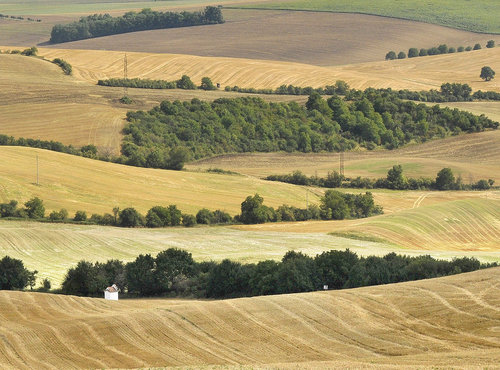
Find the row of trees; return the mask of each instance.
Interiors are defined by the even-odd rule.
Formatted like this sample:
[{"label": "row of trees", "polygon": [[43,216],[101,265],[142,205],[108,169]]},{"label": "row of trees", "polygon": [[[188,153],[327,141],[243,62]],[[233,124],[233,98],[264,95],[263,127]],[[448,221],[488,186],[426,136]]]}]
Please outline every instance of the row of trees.
[{"label": "row of trees", "polygon": [[62,293],[89,296],[100,296],[104,288],[112,284],[117,284],[123,291],[135,296],[171,295],[184,295],[212,298],[221,298],[304,292],[323,289],[326,284],[330,290],[400,282],[431,278],[472,271],[482,268],[496,266],[496,264],[482,264],[474,258],[456,258],[451,261],[437,260],[429,256],[412,257],[391,253],[383,257],[360,257],[348,250],[342,251],[332,250],[312,257],[292,251],[287,252],[280,261],[268,260],[253,264],[244,264],[226,259],[220,262],[195,262],[191,254],[183,250],[171,248],[161,252],[155,257],[148,254],[140,255],[133,261],[125,264],[118,260],[110,260],[104,263],[81,261],[68,271],[62,285]]},{"label": "row of trees", "polygon": [[389,88],[377,90],[386,94],[392,94],[401,99],[426,102],[459,102],[466,101],[489,100],[500,100],[500,93],[491,91],[484,92],[480,90],[472,93],[472,89],[468,84],[452,83],[445,83],[441,85],[440,90],[432,89],[428,91],[417,91],[401,90],[395,91]]},{"label": "row of trees", "polygon": [[394,165],[388,172],[386,177],[377,179],[365,178],[358,177],[354,178],[346,178],[335,171],[331,172],[325,177],[312,176],[308,177],[300,171],[294,171],[293,173],[285,175],[269,175],[264,179],[272,181],[279,181],[298,185],[315,186],[330,188],[364,188],[366,189],[379,188],[399,190],[488,190],[496,182],[492,179],[482,179],[473,184],[463,184],[462,180],[460,176],[456,177],[450,168],[443,168],[437,174],[435,179],[427,178],[408,178],[403,175],[403,169],[401,165]]},{"label": "row of trees", "polygon": [[160,12],[149,9],[143,9],[139,12],[130,11],[119,17],[113,17],[108,14],[96,14],[82,18],[78,21],[64,25],[59,24],[52,27],[50,43],[59,43],[104,36],[137,31],[204,25],[224,23],[221,7],[207,6],[203,11],[191,12]]},{"label": "row of trees", "polygon": [[198,88],[204,90],[216,90],[216,87],[209,77],[202,77],[200,86],[197,87],[187,75],[183,75],[180,79],[175,81],[155,80],[135,78],[131,79],[125,78],[115,78],[103,80],[98,80],[98,85],[102,86],[117,87],[143,88],[154,89],[174,89],[176,88],[190,90],[194,90]]},{"label": "row of trees", "polygon": [[[477,42],[473,47],[469,46],[465,47],[464,46],[454,47],[449,47],[445,44],[442,44],[436,47],[432,47],[427,49],[423,48],[420,49],[416,48],[410,48],[407,53],[400,51],[397,55],[395,51],[390,51],[386,54],[385,59],[388,60],[401,59],[419,57],[431,55],[437,55],[468,51],[477,50],[481,50],[481,45]],[[486,44],[486,48],[491,48],[495,47],[495,40],[489,40]]]},{"label": "row of trees", "polygon": [[222,98],[209,103],[194,99],[189,102],[166,101],[149,111],[127,112],[128,123],[123,129],[122,156],[119,161],[126,164],[144,167],[171,168],[164,160],[172,148],[183,148],[188,160],[232,152],[263,152],[286,151],[314,152],[348,150],[359,146],[371,149],[381,146],[391,149],[399,147],[411,141],[421,142],[435,138],[440,138],[465,132],[475,132],[490,128],[497,128],[499,124],[483,116],[477,116],[465,111],[404,101],[391,91],[368,89],[364,91],[349,90],[345,98],[335,95],[326,100],[317,93],[310,95],[305,107],[293,102],[271,103],[256,97],[246,97],[230,99]]},{"label": "row of trees", "polygon": [[67,210],[53,211],[45,219],[45,207],[41,198],[35,197],[24,203],[25,208],[18,208],[18,202],[14,200],[0,204],[0,218],[26,218],[56,222],[70,222],[127,227],[144,227],[155,228],[182,225],[188,227],[198,224],[222,224],[239,223],[250,224],[270,222],[321,219],[337,219],[366,217],[383,212],[381,207],[375,205],[371,193],[352,195],[328,190],[321,199],[321,206],[312,205],[305,209],[284,205],[276,210],[263,204],[263,198],[257,194],[247,197],[241,204],[241,214],[234,217],[221,210],[212,211],[205,208],[199,210],[196,216],[180,212],[176,205],[162,206],[153,206],[144,217],[135,208],[129,207],[121,210],[117,207],[113,208],[113,213],[107,213],[103,215],[93,214],[88,218],[86,211],[78,210],[71,219]]},{"label": "row of trees", "polygon": [[17,16],[11,15],[10,16],[6,14],[0,14],[0,18],[7,18],[17,20],[26,20],[35,22],[39,22],[43,21],[41,19],[37,19],[31,18],[29,17],[25,18],[21,16]]}]

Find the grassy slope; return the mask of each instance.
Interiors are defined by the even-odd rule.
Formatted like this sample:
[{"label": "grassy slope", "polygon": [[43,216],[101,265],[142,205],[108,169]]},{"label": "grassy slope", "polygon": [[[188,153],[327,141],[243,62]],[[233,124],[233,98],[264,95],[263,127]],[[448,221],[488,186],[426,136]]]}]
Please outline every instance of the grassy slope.
[{"label": "grassy slope", "polygon": [[[131,206],[144,213],[154,205],[176,204],[183,212],[195,213],[201,208],[222,209],[234,215],[240,211],[240,203],[249,195],[259,192],[270,206],[277,206],[285,203],[298,206],[305,206],[306,191],[302,188],[286,184],[273,183],[240,175],[225,175],[139,168],[88,159],[54,152],[22,147],[0,147],[0,182],[1,186],[0,199],[4,201],[11,199],[24,201],[36,195],[43,199],[48,210],[58,210],[65,207],[72,215],[76,210],[85,210],[89,214],[110,212],[115,205],[122,209]],[[36,154],[39,158],[40,186],[36,186]],[[314,195],[309,194],[310,201],[317,199]]]},{"label": "grassy slope", "polygon": [[0,367],[27,368],[67,367],[90,368],[189,366],[211,365],[265,367],[275,364],[279,367],[381,368],[394,367],[416,368],[439,367],[496,367],[500,361],[500,294],[497,268],[438,279],[350,290],[272,296],[219,301],[145,300],[127,300],[112,302],[96,299],[17,292],[0,292]]},{"label": "grassy slope", "polygon": [[481,0],[477,1],[459,0],[432,0],[424,2],[417,0],[401,0],[396,2],[392,0],[367,1],[363,0],[338,0],[334,1],[328,0],[289,0],[268,2],[261,4],[248,6],[270,9],[285,9],[342,12],[356,12],[409,19],[478,32],[485,32],[500,33],[500,27],[497,16],[500,11],[500,4],[495,0]]}]

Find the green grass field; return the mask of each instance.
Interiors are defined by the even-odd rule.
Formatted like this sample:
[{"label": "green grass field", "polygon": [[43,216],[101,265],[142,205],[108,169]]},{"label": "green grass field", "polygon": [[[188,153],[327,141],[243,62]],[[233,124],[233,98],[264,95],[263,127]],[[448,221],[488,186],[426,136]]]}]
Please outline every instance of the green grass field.
[{"label": "green grass field", "polygon": [[500,33],[500,23],[497,18],[500,11],[500,2],[496,0],[480,0],[476,1],[464,0],[430,0],[426,1],[416,0],[379,0],[375,1],[359,0],[292,0],[288,1],[276,1],[246,6],[267,9],[282,9],[339,12],[352,12],[394,17],[436,24],[471,31],[487,33]]},{"label": "green grass field", "polygon": [[70,14],[85,13],[104,12],[148,8],[157,9],[212,5],[215,3],[223,3],[230,0],[219,0],[211,2],[204,0],[186,0],[152,1],[114,0],[115,1],[103,0],[89,0],[85,1],[79,0],[50,0],[46,1],[32,0],[22,1],[0,0],[0,13],[11,15],[45,15]]}]

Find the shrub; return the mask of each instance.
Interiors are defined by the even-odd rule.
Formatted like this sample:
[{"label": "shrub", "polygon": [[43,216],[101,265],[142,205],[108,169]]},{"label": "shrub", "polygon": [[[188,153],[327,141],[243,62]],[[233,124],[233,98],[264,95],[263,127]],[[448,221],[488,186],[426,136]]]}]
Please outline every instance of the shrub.
[{"label": "shrub", "polygon": [[25,210],[29,218],[36,219],[44,218],[45,212],[45,208],[43,204],[43,201],[37,197],[34,197],[25,203]]},{"label": "shrub", "polygon": [[406,58],[406,54],[402,51],[401,50],[398,54],[397,58],[400,59],[404,59]]},{"label": "shrub", "polygon": [[194,215],[188,214],[183,214],[182,217],[182,225],[186,227],[191,227],[196,225],[196,218]]},{"label": "shrub", "polygon": [[487,48],[494,48],[495,46],[495,41],[493,40],[489,40],[486,45]]},{"label": "shrub", "polygon": [[464,52],[465,48],[463,46],[459,46],[457,49],[457,52]]},{"label": "shrub", "polygon": [[87,220],[87,215],[85,211],[76,211],[75,216],[74,215],[73,221],[79,222],[83,222]]},{"label": "shrub", "polygon": [[118,224],[123,227],[135,227],[144,225],[143,218],[135,209],[130,207],[131,208],[126,208],[121,211],[120,211],[119,215]]},{"label": "shrub", "polygon": [[478,43],[476,43],[473,48],[473,50],[480,50],[481,49],[481,45]]},{"label": "shrub", "polygon": [[185,89],[192,90],[196,89],[196,87],[195,85],[187,75],[184,75],[180,78],[182,79],[177,80],[176,84],[177,88],[181,89]]},{"label": "shrub", "polygon": [[388,60],[393,60],[397,58],[396,53],[394,51],[390,51],[386,54],[385,59]]}]

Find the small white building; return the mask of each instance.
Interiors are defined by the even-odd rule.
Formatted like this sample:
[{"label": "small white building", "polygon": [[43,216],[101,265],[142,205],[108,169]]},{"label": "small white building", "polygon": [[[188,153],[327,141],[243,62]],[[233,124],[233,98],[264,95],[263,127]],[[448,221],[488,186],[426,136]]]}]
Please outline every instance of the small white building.
[{"label": "small white building", "polygon": [[107,300],[118,300],[118,294],[120,290],[116,285],[117,284],[113,284],[111,287],[107,287],[104,291],[104,298]]}]

